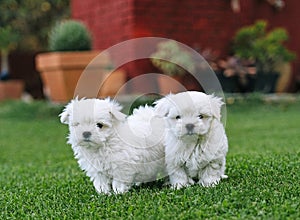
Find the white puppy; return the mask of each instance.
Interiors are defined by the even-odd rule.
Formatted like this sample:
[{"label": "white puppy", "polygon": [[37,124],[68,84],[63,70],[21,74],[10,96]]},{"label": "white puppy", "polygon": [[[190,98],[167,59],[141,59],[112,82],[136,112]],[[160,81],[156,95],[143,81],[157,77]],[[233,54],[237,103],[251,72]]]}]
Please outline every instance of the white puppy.
[{"label": "white puppy", "polygon": [[164,173],[164,152],[163,137],[164,131],[163,124],[163,120],[155,114],[153,108],[149,107],[141,107],[133,112],[135,113],[128,117],[120,112],[121,108],[117,103],[108,99],[103,100],[95,99],[74,99],[68,104],[60,115],[61,122],[69,125],[69,132],[68,143],[72,145],[73,151],[81,169],[85,171],[93,183],[98,193],[102,193],[109,194],[112,190],[116,193],[123,193],[129,190],[134,183],[146,182],[155,180],[160,172]]},{"label": "white puppy", "polygon": [[221,115],[221,107],[223,103],[220,98],[195,91],[189,91],[176,94],[171,94],[157,101],[155,108],[158,114],[165,117],[167,130],[165,138],[165,151],[166,167],[172,187],[177,189],[194,183],[193,179],[197,179],[199,184],[203,186],[214,186],[223,178],[228,178],[225,174],[225,159],[228,149],[228,143],[224,128],[220,121]]}]

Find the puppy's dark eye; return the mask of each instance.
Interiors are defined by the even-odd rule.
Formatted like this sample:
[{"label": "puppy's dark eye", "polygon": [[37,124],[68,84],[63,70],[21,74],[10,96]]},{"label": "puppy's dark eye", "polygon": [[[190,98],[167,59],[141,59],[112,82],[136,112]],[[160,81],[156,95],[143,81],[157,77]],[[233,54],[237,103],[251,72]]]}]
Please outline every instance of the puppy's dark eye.
[{"label": "puppy's dark eye", "polygon": [[177,120],[181,118],[182,117],[178,115],[178,117],[177,115],[175,119]]},{"label": "puppy's dark eye", "polygon": [[97,125],[97,127],[101,129],[103,126],[103,125],[104,124],[100,123],[95,124]]},{"label": "puppy's dark eye", "polygon": [[199,120],[200,119],[203,119],[204,117],[204,116],[200,114],[201,115],[198,115]]}]

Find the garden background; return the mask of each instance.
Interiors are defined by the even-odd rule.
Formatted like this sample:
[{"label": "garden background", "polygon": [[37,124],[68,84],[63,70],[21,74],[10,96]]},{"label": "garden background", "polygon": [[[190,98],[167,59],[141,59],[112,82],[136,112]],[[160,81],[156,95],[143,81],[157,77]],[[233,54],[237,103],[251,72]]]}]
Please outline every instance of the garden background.
[{"label": "garden background", "polygon": [[[300,204],[299,174],[300,160],[299,141],[300,119],[299,115],[300,105],[299,91],[300,87],[300,34],[298,9],[300,5],[299,0],[256,0],[252,1],[234,0],[190,0],[186,1],[132,0],[83,0],[1,0],[0,5],[0,46],[9,45],[8,63],[9,77],[1,75],[0,98],[3,93],[1,85],[14,80],[21,80],[24,84],[24,90],[16,100],[1,100],[0,105],[0,219],[7,219],[249,219],[298,219]],[[58,116],[66,102],[58,103],[50,101],[39,71],[36,68],[36,55],[49,51],[48,38],[51,28],[60,21],[71,18],[79,20],[90,30],[93,41],[91,51],[101,51],[120,42],[139,37],[162,37],[177,40],[200,52],[206,51],[207,59],[213,61],[226,59],[231,53],[233,38],[237,30],[252,24],[261,19],[268,23],[267,31],[281,26],[287,31],[289,38],[282,44],[297,55],[289,64],[291,68],[286,71],[287,79],[280,92],[270,94],[246,93],[241,94],[225,93],[227,116],[225,126],[229,141],[229,151],[227,159],[227,173],[229,178],[221,182],[217,187],[207,188],[196,186],[176,191],[164,186],[162,181],[142,185],[123,195],[104,196],[96,193],[90,181],[78,167],[70,146],[66,144],[68,128],[59,122]],[[125,64],[121,69],[128,80],[141,74],[159,70],[148,60],[141,60]],[[133,102],[126,99],[120,100],[126,109],[153,102],[153,96],[146,96]],[[136,88],[149,86],[150,82],[132,85],[130,92],[134,93]],[[10,33],[12,37],[4,39],[4,33]],[[1,55],[1,69],[3,70],[4,59]]]},{"label": "garden background", "polygon": [[[22,79],[25,83],[25,91],[35,98],[44,98],[42,81],[36,68],[35,57],[37,53],[48,51],[48,35],[50,30],[56,22],[68,18],[78,19],[84,23],[92,33],[93,39],[93,50],[103,50],[117,43],[130,39],[140,37],[161,37],[173,39],[183,43],[197,50],[210,50],[213,55],[223,59],[231,53],[232,40],[237,30],[245,26],[252,24],[256,21],[262,19],[268,22],[268,30],[278,27],[286,28],[290,38],[284,43],[290,50],[296,53],[297,57],[291,63],[291,68],[281,92],[294,92],[299,91],[299,84],[300,64],[299,60],[300,48],[299,40],[300,36],[300,30],[298,22],[299,18],[298,11],[300,1],[294,0],[285,1],[281,0],[266,0],[244,1],[237,0],[219,1],[201,1],[191,0],[184,2],[174,0],[165,2],[157,1],[146,1],[126,0],[106,1],[88,0],[83,2],[78,0],[55,0],[31,1],[5,0],[0,3],[1,16],[0,21],[0,27],[9,26],[19,36],[13,44],[9,57],[10,74],[12,79]],[[153,71],[153,66],[147,61],[141,61],[130,63],[124,67],[128,79],[145,72]]]}]

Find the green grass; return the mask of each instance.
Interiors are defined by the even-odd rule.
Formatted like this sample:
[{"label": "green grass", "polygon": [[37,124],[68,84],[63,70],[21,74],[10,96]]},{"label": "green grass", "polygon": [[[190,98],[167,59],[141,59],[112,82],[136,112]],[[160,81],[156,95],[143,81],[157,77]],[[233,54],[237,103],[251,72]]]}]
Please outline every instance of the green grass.
[{"label": "green grass", "polygon": [[10,102],[0,103],[0,219],[295,219],[300,218],[299,210],[300,200],[300,146],[299,142],[300,120],[300,105],[299,101],[295,103],[264,104],[256,99],[251,101],[239,101],[227,106],[227,122],[226,129],[230,144],[230,148],[227,160],[227,173],[230,177],[214,188],[204,188],[196,186],[176,191],[170,190],[159,182],[138,187],[126,194],[109,196],[97,195],[90,181],[79,168],[74,158],[71,148],[66,144],[67,126],[60,124],[57,116],[63,106],[54,106],[41,102],[36,102],[29,104],[18,102]]}]

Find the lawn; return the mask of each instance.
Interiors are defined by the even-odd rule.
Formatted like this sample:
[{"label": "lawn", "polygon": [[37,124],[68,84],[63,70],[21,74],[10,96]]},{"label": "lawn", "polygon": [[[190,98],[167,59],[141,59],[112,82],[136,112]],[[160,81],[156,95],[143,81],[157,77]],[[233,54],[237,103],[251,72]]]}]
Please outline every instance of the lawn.
[{"label": "lawn", "polygon": [[106,196],[97,194],[89,180],[79,168],[75,160],[70,146],[66,145],[67,126],[60,124],[57,116],[63,106],[54,106],[44,102],[36,102],[29,104],[18,102],[10,102],[0,103],[0,219],[176,219],[299,219],[300,201],[300,146],[299,142],[300,120],[300,101],[265,104],[257,99],[243,99],[227,106],[227,120],[226,129],[229,140],[230,148],[227,160],[227,173],[229,178],[213,188],[204,188],[196,186],[176,191],[171,190],[162,185],[162,181],[138,187],[123,195]]}]

